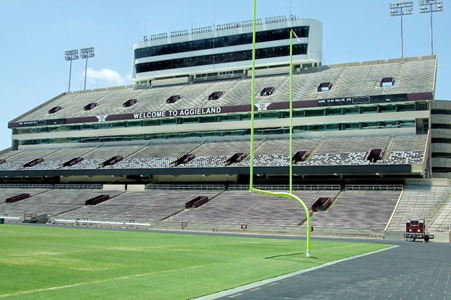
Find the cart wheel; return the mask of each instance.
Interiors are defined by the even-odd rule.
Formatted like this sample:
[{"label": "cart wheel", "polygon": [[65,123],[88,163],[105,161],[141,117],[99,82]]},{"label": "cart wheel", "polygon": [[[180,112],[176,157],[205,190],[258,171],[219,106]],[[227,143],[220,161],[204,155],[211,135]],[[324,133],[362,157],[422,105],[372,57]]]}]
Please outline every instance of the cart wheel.
[{"label": "cart wheel", "polygon": [[413,235],[410,239],[411,242],[415,242],[415,237]]},{"label": "cart wheel", "polygon": [[424,236],[424,241],[427,243],[429,240],[429,236],[427,235]]}]

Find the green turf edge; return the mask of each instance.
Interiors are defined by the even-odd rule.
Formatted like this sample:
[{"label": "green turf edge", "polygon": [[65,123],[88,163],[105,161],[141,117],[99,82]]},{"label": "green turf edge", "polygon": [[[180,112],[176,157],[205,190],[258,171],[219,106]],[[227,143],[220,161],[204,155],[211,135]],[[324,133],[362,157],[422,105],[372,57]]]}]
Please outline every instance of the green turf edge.
[{"label": "green turf edge", "polygon": [[[273,239],[254,237],[239,237],[102,230],[85,229],[61,227],[43,227],[8,225],[1,225],[0,230],[0,243],[3,248],[0,254],[0,290],[5,294],[0,294],[0,298],[15,299],[23,299],[29,296],[34,299],[67,298],[89,299],[93,297],[100,299],[104,298],[131,299],[142,297],[157,299],[185,299],[211,294],[286,274],[290,274],[303,268],[307,269],[351,256],[346,253],[360,254],[387,247],[383,244],[328,242],[313,241],[313,257],[309,260],[302,251],[305,240]],[[156,258],[152,263],[155,268],[149,269],[145,266],[149,253]],[[61,254],[62,259],[55,259],[51,251],[61,251],[67,248],[67,253]],[[93,269],[89,283],[82,283],[88,268]],[[102,271],[96,273],[96,268],[109,270],[105,279]],[[25,258],[31,263],[20,263],[19,259]],[[13,260],[14,264],[6,265],[5,260]],[[25,290],[36,291],[31,293],[21,293]],[[70,286],[61,290],[60,286]]]}]

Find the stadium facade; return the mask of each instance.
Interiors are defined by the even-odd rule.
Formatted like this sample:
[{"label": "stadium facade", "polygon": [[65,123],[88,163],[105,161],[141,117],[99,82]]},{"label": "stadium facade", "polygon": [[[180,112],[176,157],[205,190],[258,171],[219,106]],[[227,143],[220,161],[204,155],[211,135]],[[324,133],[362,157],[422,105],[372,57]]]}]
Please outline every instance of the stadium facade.
[{"label": "stadium facade", "polygon": [[[200,187],[206,184],[219,184],[223,190],[216,197],[235,186],[249,184],[251,98],[255,97],[254,183],[271,185],[288,183],[288,161],[293,160],[294,183],[305,190],[319,183],[318,191],[331,190],[323,199],[353,199],[352,192],[342,196],[345,190],[353,191],[363,185],[378,185],[375,197],[384,202],[384,218],[378,219],[368,211],[361,212],[365,217],[373,220],[378,230],[399,230],[408,214],[399,211],[400,192],[407,182],[432,182],[432,178],[450,178],[451,141],[448,133],[451,108],[447,101],[434,100],[437,65],[437,56],[429,56],[329,65],[322,65],[322,26],[319,21],[291,16],[270,18],[257,22],[255,95],[251,95],[252,23],[248,21],[174,32],[151,36],[133,46],[133,85],[84,91],[62,93],[28,112],[13,119],[8,125],[12,130],[12,148],[0,152],[0,181],[4,184],[76,184],[85,183],[123,185],[140,185],[157,193],[154,189],[176,183],[189,184]],[[289,157],[289,96],[290,92],[289,37],[292,28],[299,38],[293,42],[293,157]],[[445,187],[438,191],[433,207],[446,202],[451,192]],[[158,219],[186,223],[185,214],[170,212]],[[214,222],[203,215],[191,212],[190,222]],[[324,215],[315,225],[327,227],[327,219]],[[358,219],[359,224],[341,224],[345,227],[359,227],[366,221]],[[228,199],[248,197],[236,193]],[[394,190],[392,194],[380,194],[381,190]],[[290,219],[286,224],[303,225]],[[449,181],[442,179],[439,184],[447,186]],[[267,222],[272,216],[266,215],[261,222]],[[109,196],[119,198],[125,196],[117,193]],[[226,223],[235,217],[220,219]],[[424,209],[417,217],[425,217]],[[315,198],[307,193],[301,197]],[[447,226],[439,223],[437,230]]]},{"label": "stadium facade", "polygon": [[[245,21],[219,25],[214,28],[212,26],[192,29],[191,32],[184,30],[154,35],[142,42],[135,44],[133,48],[133,58],[132,79],[135,83],[145,87],[178,83],[179,84],[209,79],[228,78],[249,76],[252,65],[253,27],[253,21]],[[288,73],[289,50],[290,40],[286,30],[291,27],[300,41],[293,46],[293,61],[297,68],[316,66],[321,65],[322,55],[322,24],[318,21],[310,19],[299,19],[293,15],[288,18],[282,16],[266,18],[264,24],[259,18],[256,22],[256,68],[258,74]]]}]

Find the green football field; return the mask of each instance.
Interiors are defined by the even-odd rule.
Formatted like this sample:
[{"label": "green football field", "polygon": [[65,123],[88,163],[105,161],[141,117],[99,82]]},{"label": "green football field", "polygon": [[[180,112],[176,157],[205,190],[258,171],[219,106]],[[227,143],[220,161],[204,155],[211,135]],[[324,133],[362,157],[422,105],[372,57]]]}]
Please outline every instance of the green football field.
[{"label": "green football field", "polygon": [[312,239],[311,248],[312,258],[305,258],[306,240],[279,239],[181,234],[85,229],[61,227],[0,225],[0,299],[188,299],[202,296],[277,276],[321,265],[330,262],[390,247],[390,245],[365,243],[323,242]]}]

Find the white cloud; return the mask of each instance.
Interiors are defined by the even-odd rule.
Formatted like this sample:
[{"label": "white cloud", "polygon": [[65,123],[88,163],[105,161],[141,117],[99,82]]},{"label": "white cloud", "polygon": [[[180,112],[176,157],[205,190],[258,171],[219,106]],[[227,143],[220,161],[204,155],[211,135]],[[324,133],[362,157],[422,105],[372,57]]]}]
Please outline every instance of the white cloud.
[{"label": "white cloud", "polygon": [[87,81],[88,79],[91,83],[98,82],[98,80],[104,81],[101,83],[105,83],[108,85],[112,85],[116,86],[121,85],[125,85],[130,83],[130,79],[128,74],[124,77],[122,76],[117,72],[113,70],[105,68],[100,70],[93,70],[92,68],[88,68],[87,71]]}]

